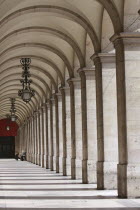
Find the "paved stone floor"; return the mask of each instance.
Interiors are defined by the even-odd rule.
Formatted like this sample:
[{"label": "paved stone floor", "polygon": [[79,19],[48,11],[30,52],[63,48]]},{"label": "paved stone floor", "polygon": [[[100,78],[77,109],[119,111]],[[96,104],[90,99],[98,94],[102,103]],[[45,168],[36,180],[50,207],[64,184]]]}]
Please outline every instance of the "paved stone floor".
[{"label": "paved stone floor", "polygon": [[117,199],[117,192],[113,190],[97,191],[95,184],[81,184],[81,180],[71,180],[69,176],[65,177],[61,174],[57,174],[53,171],[48,170],[27,162],[25,161],[18,161],[10,159],[0,159],[0,209],[57,209],[73,209],[99,209],[97,210],[106,209],[114,209],[118,210],[123,209],[140,209],[140,199]]}]

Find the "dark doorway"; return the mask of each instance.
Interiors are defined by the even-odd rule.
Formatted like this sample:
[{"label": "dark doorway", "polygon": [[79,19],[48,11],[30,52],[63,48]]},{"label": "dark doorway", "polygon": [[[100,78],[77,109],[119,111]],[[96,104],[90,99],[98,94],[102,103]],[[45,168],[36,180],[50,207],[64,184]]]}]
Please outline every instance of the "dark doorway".
[{"label": "dark doorway", "polygon": [[11,136],[7,137],[0,137],[0,158],[14,158],[15,156],[15,137]]}]

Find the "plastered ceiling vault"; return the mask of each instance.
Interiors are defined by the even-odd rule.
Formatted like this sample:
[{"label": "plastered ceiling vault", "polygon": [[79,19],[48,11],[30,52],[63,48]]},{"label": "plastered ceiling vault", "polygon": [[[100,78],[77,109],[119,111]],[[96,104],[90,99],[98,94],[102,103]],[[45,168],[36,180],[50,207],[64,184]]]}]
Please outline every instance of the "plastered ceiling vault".
[{"label": "plastered ceiling vault", "polygon": [[[90,57],[96,52],[102,52],[102,48],[105,48],[109,43],[110,36],[117,32],[117,33],[122,31],[122,9],[124,2],[123,0],[41,0],[0,0],[0,119],[3,119],[9,113],[10,107],[10,97],[15,97],[18,120],[17,119],[18,124],[22,124],[26,118],[30,116],[32,112],[38,109],[51,95],[53,90],[57,92],[60,85],[65,86],[67,73],[67,79],[72,78],[76,76],[75,68],[81,68],[93,65],[90,61]],[[18,95],[18,90],[21,89],[21,85],[20,81],[22,71],[19,59],[23,57],[30,57],[32,61],[30,70],[33,82],[31,86],[35,91],[35,95],[29,104],[24,103]],[[109,26],[107,33],[103,25],[107,23]]]}]

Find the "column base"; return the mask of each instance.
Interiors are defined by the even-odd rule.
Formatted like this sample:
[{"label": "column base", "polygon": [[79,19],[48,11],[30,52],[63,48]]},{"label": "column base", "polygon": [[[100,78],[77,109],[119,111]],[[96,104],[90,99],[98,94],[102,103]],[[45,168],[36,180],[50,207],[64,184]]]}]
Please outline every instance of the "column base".
[{"label": "column base", "polygon": [[88,182],[88,177],[87,164],[87,160],[82,160],[82,182],[83,184],[87,184]]},{"label": "column base", "polygon": [[35,164],[35,154],[33,154],[33,164]]},{"label": "column base", "polygon": [[76,159],[75,158],[71,158],[71,179],[74,179],[72,180],[76,179]]},{"label": "column base", "polygon": [[72,158],[68,157],[66,159],[66,165],[67,175],[70,176],[71,176],[71,159]]},{"label": "column base", "polygon": [[104,188],[104,170],[103,172],[104,168],[104,162],[102,161],[98,161],[97,164],[97,189],[99,190],[103,190]]},{"label": "column base", "polygon": [[63,173],[63,159],[60,155],[59,160],[59,173]]},{"label": "column base", "polygon": [[41,164],[40,163],[40,156],[41,155],[37,154],[37,165]]},{"label": "column base", "polygon": [[88,173],[88,183],[95,183],[93,184],[97,183],[97,168],[96,161],[94,160],[89,160],[87,161]]},{"label": "column base", "polygon": [[128,164],[127,167],[127,197],[130,198],[140,198],[140,163],[131,163],[133,164]]},{"label": "column base", "polygon": [[53,171],[53,156],[50,156],[50,170]]},{"label": "column base", "polygon": [[53,156],[53,170],[56,170],[56,156]]},{"label": "column base", "polygon": [[36,164],[37,166],[37,154],[34,154],[35,165]]},{"label": "column base", "polygon": [[57,156],[56,159],[56,173],[59,173],[59,156]]},{"label": "column base", "polygon": [[43,169],[44,165],[44,154],[42,154],[40,155],[41,161],[41,166]]},{"label": "column base", "polygon": [[41,166],[41,154],[39,154],[39,166]]},{"label": "column base", "polygon": [[47,156],[45,154],[44,156],[44,168],[46,168],[46,160]]},{"label": "column base", "polygon": [[44,155],[47,157],[45,158],[46,164],[46,169],[49,169],[49,159],[48,155]]},{"label": "column base", "polygon": [[63,176],[66,176],[67,175],[66,164],[66,157],[63,157]]},{"label": "column base", "polygon": [[119,164],[117,165],[118,179],[118,197],[121,198],[127,198],[127,164]]},{"label": "column base", "polygon": [[104,162],[104,188],[110,190],[117,189],[117,162]]},{"label": "column base", "polygon": [[82,179],[82,160],[80,160],[76,159],[76,179]]}]

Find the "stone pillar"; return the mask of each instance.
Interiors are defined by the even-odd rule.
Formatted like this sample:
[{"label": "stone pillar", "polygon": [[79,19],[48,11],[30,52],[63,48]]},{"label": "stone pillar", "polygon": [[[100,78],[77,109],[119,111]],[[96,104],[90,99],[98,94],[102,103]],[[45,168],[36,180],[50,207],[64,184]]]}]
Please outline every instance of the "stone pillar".
[{"label": "stone pillar", "polygon": [[58,99],[58,113],[59,127],[59,172],[62,173],[63,171],[63,143],[62,128],[62,96],[59,92],[57,95]]},{"label": "stone pillar", "polygon": [[40,115],[40,119],[39,117],[40,120],[39,122],[40,124],[40,147],[41,151],[40,149],[40,155],[41,167],[44,167],[44,134],[43,119],[43,112],[42,107],[39,111]]},{"label": "stone pillar", "polygon": [[65,87],[64,89],[65,93],[66,109],[66,148],[67,152],[66,150],[67,155],[66,160],[66,165],[67,175],[71,176],[71,159],[72,155],[70,154],[72,154],[71,147],[71,117],[70,110],[71,112],[70,107],[70,89],[69,87]]},{"label": "stone pillar", "polygon": [[124,47],[123,40],[121,39],[117,39],[114,44],[116,51],[116,73],[117,93],[117,107],[118,127],[118,137],[119,155],[118,174],[118,196],[123,198],[127,197],[127,139],[126,120],[126,93],[125,84],[126,86],[125,79],[125,62]]},{"label": "stone pillar", "polygon": [[32,147],[31,145],[32,149],[32,163],[34,163],[34,146],[35,142],[33,141],[35,141],[34,134],[34,117],[33,115],[31,120],[32,126]]},{"label": "stone pillar", "polygon": [[58,98],[56,94],[54,95],[55,105],[55,120],[56,134],[56,173],[59,173],[59,122],[58,107]]},{"label": "stone pillar", "polygon": [[49,101],[50,105],[50,170],[53,171],[54,170],[53,159],[54,154],[53,145],[53,113],[52,104],[52,100]]},{"label": "stone pillar", "polygon": [[81,81],[81,106],[82,122],[82,181],[84,184],[88,183],[88,172],[87,168],[88,154],[88,146],[87,129],[87,105],[86,88],[86,79],[85,72],[81,69],[78,70],[78,71],[80,75]]},{"label": "stone pillar", "polygon": [[50,122],[49,117],[50,116],[49,111],[49,106],[47,102],[46,105],[46,167],[48,170],[49,166],[49,135],[50,137],[49,132],[50,132],[49,125]]},{"label": "stone pillar", "polygon": [[48,159],[47,152],[47,128],[46,124],[47,126],[46,112],[46,105],[45,103],[42,107],[42,122],[43,130],[42,128],[43,132],[43,137],[44,143],[43,141],[44,145],[44,167],[47,168],[48,167],[47,164]]},{"label": "stone pillar", "polygon": [[[75,167],[76,171],[76,179],[82,179],[82,158],[83,160],[82,153],[82,118],[81,101],[81,81],[79,77],[77,78],[73,78],[72,80],[74,87],[74,101],[72,102],[75,102],[75,140],[74,142],[76,145],[74,146],[73,144],[73,155],[75,155],[75,149],[74,147],[76,146],[76,158],[75,163],[76,163]],[[74,121],[74,117],[73,115],[73,119]],[[74,108],[72,107],[71,107],[72,109]],[[73,129],[74,129],[74,128],[70,127]],[[73,98],[72,99],[73,101]]]},{"label": "stone pillar", "polygon": [[75,179],[76,177],[76,148],[75,133],[75,98],[74,85],[72,80],[70,79],[69,78],[68,82],[70,89],[70,111],[71,127],[71,179]]},{"label": "stone pillar", "polygon": [[107,189],[116,189],[117,187],[117,173],[118,153],[118,140],[117,119],[117,107],[116,86],[116,71],[115,54],[108,53],[101,53],[99,54],[98,54],[101,60],[102,64],[102,72],[103,92],[103,114],[104,134],[104,188]]},{"label": "stone pillar", "polygon": [[55,112],[55,103],[54,94],[51,99],[52,103],[52,117],[53,131],[53,170],[56,170],[56,122],[55,117],[56,119]]},{"label": "stone pillar", "polygon": [[34,112],[34,163],[37,164],[37,112]]},{"label": "stone pillar", "polygon": [[29,119],[29,162],[31,162],[31,156],[32,158],[31,151],[32,140],[31,131],[31,116]]},{"label": "stone pillar", "polygon": [[[87,157],[87,175],[88,183],[96,183],[97,181],[97,166],[96,168],[97,160],[97,125],[96,120],[97,122],[96,113],[96,93],[95,72],[95,68],[84,68],[78,71],[84,72],[85,76],[84,81],[86,78],[86,88],[83,90],[86,91],[86,114],[87,121],[85,122],[87,125],[87,143],[88,141],[87,148],[88,152]],[[83,150],[85,149],[83,146]],[[84,115],[83,118],[84,120]],[[84,101],[84,98],[83,99]]]},{"label": "stone pillar", "polygon": [[40,138],[40,128],[39,115],[39,110],[37,113],[37,158],[38,156],[37,160],[37,164],[40,165],[41,165],[40,154],[41,156],[41,151]]},{"label": "stone pillar", "polygon": [[66,105],[65,96],[65,92],[63,88],[60,88],[60,90],[62,97],[62,130],[63,146],[63,176],[66,176],[67,175],[66,164],[67,152],[66,147],[67,149],[66,140]]},{"label": "stone pillar", "polygon": [[103,121],[103,98],[102,81],[102,65],[100,59],[98,55],[94,54],[91,58],[94,62],[95,66],[95,70],[96,84],[96,104],[97,122],[97,152],[98,156],[97,167],[97,189],[102,190],[104,189],[104,138]]},{"label": "stone pillar", "polygon": [[27,148],[26,153],[26,160],[29,161],[29,120],[27,118],[27,134],[26,147]]},{"label": "stone pillar", "polygon": [[139,69],[140,65],[140,33],[122,33],[119,35],[114,35],[111,39],[114,43],[115,48],[116,52],[116,71],[117,93],[117,101],[118,123],[118,139],[119,153],[118,176],[118,195],[123,198],[128,197],[140,197],[140,160],[140,116],[139,118],[140,112],[140,93],[139,89],[140,79],[140,73]]}]

